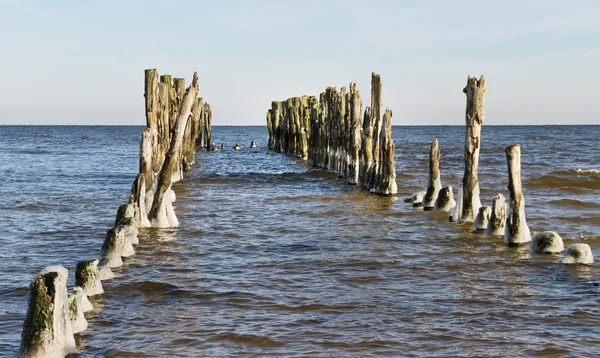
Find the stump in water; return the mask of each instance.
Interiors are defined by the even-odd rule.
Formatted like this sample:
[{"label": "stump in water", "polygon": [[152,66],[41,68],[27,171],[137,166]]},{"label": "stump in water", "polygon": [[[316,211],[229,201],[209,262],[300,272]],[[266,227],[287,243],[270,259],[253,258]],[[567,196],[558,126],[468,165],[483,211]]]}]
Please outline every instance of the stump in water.
[{"label": "stump in water", "polygon": [[75,277],[75,285],[82,288],[83,293],[87,296],[92,296],[101,294],[104,292],[102,284],[99,275],[98,260],[89,260],[87,261],[82,261],[78,262],[76,266]]},{"label": "stump in water", "polygon": [[502,194],[498,194],[493,201],[492,210],[488,226],[486,230],[486,234],[492,236],[500,236],[504,235],[507,216],[506,211],[506,200]]},{"label": "stump in water", "polygon": [[590,246],[587,244],[579,243],[568,246],[566,251],[566,255],[562,261],[563,263],[572,264],[592,264],[594,261],[592,252]]},{"label": "stump in water", "polygon": [[413,207],[422,207],[423,205],[423,200],[426,194],[426,192],[425,191],[421,191],[416,193],[415,192],[412,196],[411,201]]},{"label": "stump in water", "polygon": [[76,346],[70,319],[66,284],[68,272],[63,266],[49,266],[40,272],[38,276],[30,285],[28,308],[22,331],[20,350],[17,356],[24,357],[42,358],[51,357],[62,357],[75,352]]},{"label": "stump in water", "polygon": [[101,254],[104,259],[103,264],[111,268],[118,267],[123,265],[122,257],[127,257],[132,256],[135,252],[132,245],[127,239],[126,233],[120,229],[120,226],[115,228],[110,229],[107,233],[102,247]]},{"label": "stump in water", "polygon": [[[157,186],[151,210],[149,214],[149,219],[153,227],[165,228],[178,226],[178,222],[171,203],[175,200],[175,195],[171,188],[173,173],[177,164],[177,156],[180,151],[182,143],[185,126],[191,113],[192,106],[198,93],[198,75],[195,71],[192,83],[185,93],[181,107],[181,111],[178,116],[172,135],[171,144],[169,151],[165,157],[165,161],[157,179]],[[210,127],[210,119],[207,126]]]},{"label": "stump in water", "polygon": [[490,207],[486,206],[484,207],[480,207],[478,213],[474,222],[474,226],[475,230],[486,230],[489,224],[490,219],[492,211]]},{"label": "stump in water", "polygon": [[530,249],[532,252],[543,253],[559,253],[564,251],[564,246],[562,238],[555,232],[549,231],[545,231],[534,236],[530,244]]},{"label": "stump in water", "polygon": [[433,209],[438,196],[441,189],[441,182],[439,165],[440,161],[440,153],[439,149],[438,140],[434,139],[431,144],[430,152],[429,157],[429,170],[428,185],[426,194],[423,200],[423,204],[424,210],[428,211]]},{"label": "stump in water", "polygon": [[84,292],[82,288],[78,286],[74,286],[76,287],[73,287],[72,291],[76,293],[81,297],[82,309],[84,313],[88,312],[93,310],[93,307],[87,296]]},{"label": "stump in water", "polygon": [[453,190],[452,186],[445,186],[439,191],[438,196],[434,205],[434,210],[449,212],[455,207],[456,203],[454,197]]},{"label": "stump in water", "polygon": [[510,245],[517,245],[530,242],[531,238],[530,231],[526,223],[525,210],[525,202],[522,191],[521,170],[521,152],[519,143],[505,148],[508,167],[509,184],[508,187],[510,194],[509,212],[507,218],[504,237],[506,242]]},{"label": "stump in water", "polygon": [[465,166],[462,184],[462,193],[461,210],[453,216],[453,221],[460,222],[473,222],[481,204],[479,195],[480,191],[478,179],[478,169],[481,134],[481,126],[485,119],[485,113],[484,109],[486,88],[486,83],[483,75],[479,79],[469,76],[466,87],[462,90],[466,95],[466,123],[465,146],[464,158]]},{"label": "stump in water", "polygon": [[461,216],[463,205],[463,188],[462,184],[459,184],[459,187],[457,195],[457,200],[456,200],[454,208],[450,211],[449,221],[453,222],[457,222],[460,220],[456,219]]},{"label": "stump in water", "polygon": [[81,291],[73,291],[68,293],[68,303],[70,319],[71,324],[72,328],[73,334],[77,334],[82,332],[86,330],[88,326],[88,323],[84,316],[83,297],[85,297]]}]

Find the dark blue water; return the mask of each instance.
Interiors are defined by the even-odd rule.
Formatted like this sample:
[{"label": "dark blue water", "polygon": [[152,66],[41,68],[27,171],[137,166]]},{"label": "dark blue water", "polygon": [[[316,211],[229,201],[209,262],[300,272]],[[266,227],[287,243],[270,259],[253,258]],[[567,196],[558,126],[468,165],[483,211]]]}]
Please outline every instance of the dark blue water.
[{"label": "dark blue water", "polygon": [[[464,127],[394,127],[399,197],[388,198],[371,195],[338,179],[335,174],[310,168],[299,160],[267,152],[267,127],[214,127],[213,140],[228,147],[216,153],[199,152],[192,172],[174,187],[177,194],[176,210],[181,225],[178,229],[141,231],[137,254],[116,272],[118,277],[105,283],[106,294],[94,300],[95,310],[88,315],[89,329],[78,338],[79,356],[223,356],[322,356],[326,357],[371,356],[596,356],[600,342],[600,265],[565,266],[558,256],[531,255],[526,248],[509,248],[499,239],[472,232],[469,226],[451,225],[442,213],[416,211],[401,199],[426,185],[429,144],[434,137],[440,139],[442,184],[456,186],[462,174]],[[30,282],[45,265],[61,264],[69,269],[71,285],[76,261],[98,256],[105,233],[112,225],[117,207],[125,201],[137,171],[139,142],[144,127],[0,127],[0,356],[13,357],[18,348]],[[528,223],[532,231],[556,230],[567,243],[586,242],[600,260],[600,126],[483,127],[480,167],[481,199],[486,206],[499,191],[508,197],[504,147],[517,142],[522,144],[522,166]],[[239,153],[230,148],[236,143],[243,145]],[[257,141],[257,149],[247,148],[251,140]]]}]

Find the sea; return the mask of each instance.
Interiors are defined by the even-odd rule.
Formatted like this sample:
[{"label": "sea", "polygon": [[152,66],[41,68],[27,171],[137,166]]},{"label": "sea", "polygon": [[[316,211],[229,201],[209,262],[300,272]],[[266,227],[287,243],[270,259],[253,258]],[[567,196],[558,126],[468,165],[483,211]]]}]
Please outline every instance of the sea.
[{"label": "sea", "polygon": [[[567,244],[589,243],[598,262],[590,265],[562,265],[560,255],[531,254],[528,246],[508,247],[501,238],[474,231],[472,225],[450,223],[446,213],[421,211],[402,200],[427,186],[429,144],[436,138],[440,141],[442,184],[457,188],[463,172],[464,126],[394,126],[398,196],[376,196],[302,160],[269,151],[266,126],[214,126],[213,141],[226,147],[215,153],[199,150],[192,170],[174,186],[179,228],[164,230],[141,230],[137,254],[115,270],[116,278],[103,283],[106,293],[92,299],[94,310],[86,315],[90,328],[76,337],[78,350],[74,357],[599,357],[600,346],[600,126],[482,126],[479,178],[482,204],[490,206],[497,193],[509,197],[505,147],[518,142],[522,148],[522,173],[527,222],[532,232],[557,231]],[[139,165],[139,143],[144,126],[0,126],[0,357],[14,357],[18,349],[27,306],[29,284],[45,266],[60,264],[69,270],[69,287],[73,285],[76,262],[98,257],[106,231],[111,228],[118,206],[126,202]],[[231,149],[237,142],[242,146],[239,153]]]}]

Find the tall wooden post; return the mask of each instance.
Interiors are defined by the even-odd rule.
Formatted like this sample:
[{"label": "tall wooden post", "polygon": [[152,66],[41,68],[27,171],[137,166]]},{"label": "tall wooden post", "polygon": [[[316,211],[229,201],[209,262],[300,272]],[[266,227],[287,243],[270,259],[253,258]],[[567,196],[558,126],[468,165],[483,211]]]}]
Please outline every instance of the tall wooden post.
[{"label": "tall wooden post", "polygon": [[478,171],[479,155],[481,140],[481,127],[485,119],[484,104],[485,106],[486,83],[483,75],[479,79],[468,76],[467,84],[463,91],[466,95],[466,114],[465,118],[466,122],[465,147],[464,158],[465,166],[462,184],[462,209],[459,213],[459,217],[453,219],[458,222],[473,222],[476,215],[481,207],[479,183],[478,180]]},{"label": "tall wooden post", "polygon": [[519,144],[508,146],[505,151],[507,160],[509,180],[508,188],[510,192],[510,196],[509,211],[506,223],[504,238],[509,245],[517,245],[530,242],[531,238],[530,231],[526,223],[525,210],[525,202],[522,191],[521,170],[521,152]]}]

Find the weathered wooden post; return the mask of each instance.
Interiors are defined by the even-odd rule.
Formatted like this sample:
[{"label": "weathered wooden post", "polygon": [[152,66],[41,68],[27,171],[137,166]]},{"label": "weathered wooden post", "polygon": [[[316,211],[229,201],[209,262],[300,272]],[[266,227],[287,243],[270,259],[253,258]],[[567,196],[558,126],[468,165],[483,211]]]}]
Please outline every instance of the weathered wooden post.
[{"label": "weathered wooden post", "polygon": [[379,170],[380,160],[380,140],[381,142],[380,134],[382,126],[381,125],[381,120],[382,104],[381,99],[382,85],[380,76],[373,72],[371,82],[371,118],[373,125],[373,137],[372,152],[373,162],[369,171],[369,177],[367,185],[367,189],[375,188],[376,184],[376,177]]},{"label": "weathered wooden post", "polygon": [[369,183],[369,171],[373,164],[373,118],[371,114],[371,110],[370,106],[365,108],[363,123],[363,132],[361,148],[361,160],[360,165],[361,169],[360,178],[360,185],[363,187],[368,187]]},{"label": "weathered wooden post", "polygon": [[395,144],[392,138],[392,112],[390,109],[386,109],[382,119],[379,144],[380,143],[379,157],[376,181],[377,185],[375,191],[380,194],[387,195],[392,195],[397,193],[397,188],[395,168],[394,158],[395,148]]},{"label": "weathered wooden post", "polygon": [[452,211],[456,204],[454,197],[453,190],[452,186],[445,186],[439,191],[438,196],[434,205],[434,210],[437,210],[447,212]]},{"label": "weathered wooden post", "polygon": [[85,261],[79,261],[76,266],[75,279],[75,285],[80,287],[85,295],[88,296],[100,295],[100,294],[104,293],[103,287],[99,275],[99,271],[98,266],[99,260],[89,260]]},{"label": "weathered wooden post", "polygon": [[440,153],[438,141],[437,139],[434,139],[431,144],[429,156],[429,170],[428,185],[426,194],[423,201],[423,206],[425,211],[433,210],[436,201],[440,190],[442,189],[441,182],[439,165],[440,161]]},{"label": "weathered wooden post", "polygon": [[30,285],[28,308],[22,332],[20,349],[18,353],[19,357],[45,358],[50,357],[62,357],[75,352],[76,346],[69,314],[68,301],[66,285],[68,272],[63,266],[49,266],[44,269]]},{"label": "weathered wooden post", "polygon": [[175,83],[172,75],[162,75],[159,82],[164,83],[166,91],[167,101],[168,125],[169,123],[168,131],[170,140],[170,135],[174,126],[178,111],[179,107],[178,99],[177,95],[177,91],[175,87]]},{"label": "weathered wooden post", "polygon": [[506,211],[506,202],[505,198],[502,194],[498,194],[493,200],[492,210],[489,221],[488,226],[486,230],[486,234],[492,236],[500,236],[504,235],[507,216]]},{"label": "weathered wooden post", "polygon": [[517,245],[530,242],[531,238],[530,231],[526,223],[525,210],[525,202],[522,191],[521,170],[521,163],[520,159],[521,155],[520,145],[516,144],[510,146],[505,149],[508,167],[509,181],[508,188],[510,192],[510,198],[509,211],[507,219],[504,237],[506,242],[510,245]]},{"label": "weathered wooden post", "polygon": [[207,150],[211,150],[211,146],[212,124],[212,113],[210,104],[206,103],[204,105],[204,111],[205,115],[204,120],[205,125],[204,130],[204,142],[205,140]]},{"label": "weathered wooden post", "polygon": [[84,316],[83,299],[84,295],[79,291],[73,291],[68,293],[68,306],[70,318],[71,327],[74,335],[82,332],[86,330],[88,326],[88,323]]},{"label": "weathered wooden post", "polygon": [[[195,71],[192,83],[185,93],[181,109],[176,122],[172,136],[170,148],[166,155],[164,164],[158,176],[157,187],[151,209],[149,215],[149,219],[153,227],[163,228],[179,226],[171,203],[175,200],[175,195],[171,188],[173,173],[176,166],[177,156],[181,147],[185,126],[190,115],[192,106],[198,94],[198,75]],[[210,105],[208,105],[209,120],[207,127],[210,127]],[[208,136],[210,139],[210,131]]]},{"label": "weathered wooden post", "polygon": [[479,79],[468,76],[467,84],[463,91],[466,95],[466,117],[465,151],[464,156],[465,168],[462,183],[462,201],[461,210],[458,214],[458,217],[453,217],[453,221],[460,222],[473,222],[481,204],[479,195],[480,191],[478,179],[478,168],[481,137],[481,126],[485,119],[484,104],[485,106],[486,83],[483,75]]},{"label": "weathered wooden post", "polygon": [[349,109],[348,107],[350,121],[349,126],[350,134],[348,150],[348,167],[347,171],[349,184],[357,185],[360,181],[360,159],[361,150],[363,125],[362,120],[362,102],[360,98],[360,93],[357,89],[356,82],[351,82],[349,86],[349,91],[348,95]]},{"label": "weathered wooden post", "polygon": [[489,224],[489,223],[491,216],[492,211],[490,207],[486,206],[482,206],[481,208],[480,206],[478,213],[474,222],[474,226],[475,230],[486,230]]}]

